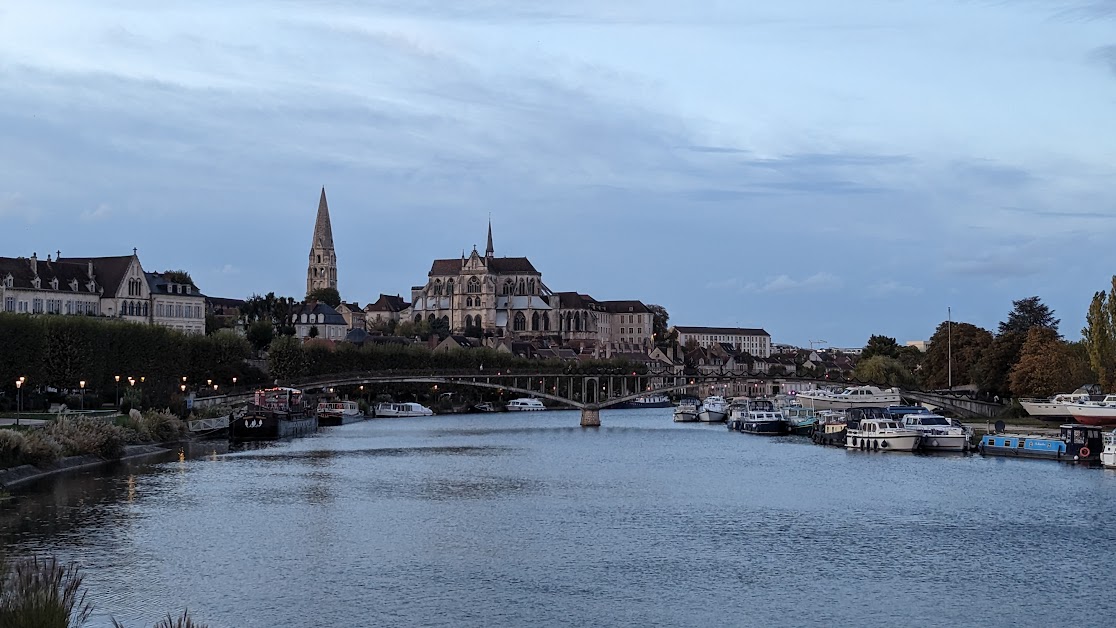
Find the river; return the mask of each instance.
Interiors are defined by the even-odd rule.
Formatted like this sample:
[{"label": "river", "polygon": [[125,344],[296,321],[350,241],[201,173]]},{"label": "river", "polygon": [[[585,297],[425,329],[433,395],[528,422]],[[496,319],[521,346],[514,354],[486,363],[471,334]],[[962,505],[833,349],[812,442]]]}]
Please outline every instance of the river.
[{"label": "river", "polygon": [[0,507],[0,537],[17,553],[44,552],[81,563],[96,612],[90,625],[144,626],[185,607],[211,627],[342,626],[690,626],[859,625],[1110,626],[1116,624],[1116,605],[1108,588],[1116,575],[1116,473],[1044,461],[847,451],[813,445],[802,437],[769,438],[730,432],[722,425],[674,424],[667,410],[602,411],[602,429],[581,429],[576,411],[375,420],[321,431],[317,436],[240,451],[207,454],[43,481]]}]

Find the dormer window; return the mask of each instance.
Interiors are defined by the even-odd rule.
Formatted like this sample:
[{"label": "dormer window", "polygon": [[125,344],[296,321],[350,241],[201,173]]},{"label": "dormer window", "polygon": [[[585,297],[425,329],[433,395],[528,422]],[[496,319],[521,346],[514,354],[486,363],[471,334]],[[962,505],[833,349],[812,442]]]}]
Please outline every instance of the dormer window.
[{"label": "dormer window", "polygon": [[39,277],[35,277],[32,281],[32,285],[34,289],[40,289],[41,287],[41,280]]},{"label": "dormer window", "polygon": [[69,286],[71,290],[75,292],[78,291],[79,287],[78,280],[74,279],[70,281]]},{"label": "dormer window", "polygon": [[51,289],[56,290],[58,290],[59,286],[59,282],[57,278],[56,277],[51,279]]},{"label": "dormer window", "polygon": [[6,288],[12,288],[14,283],[14,279],[13,279],[12,275],[9,274],[4,280],[4,284]]}]

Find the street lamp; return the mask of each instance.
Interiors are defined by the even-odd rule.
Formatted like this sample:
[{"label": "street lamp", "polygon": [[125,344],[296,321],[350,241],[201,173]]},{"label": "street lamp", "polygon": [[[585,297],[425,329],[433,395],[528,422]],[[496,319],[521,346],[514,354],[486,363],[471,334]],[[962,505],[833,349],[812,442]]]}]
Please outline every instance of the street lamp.
[{"label": "street lamp", "polygon": [[19,426],[20,422],[22,406],[22,395],[21,391],[24,378],[22,377],[16,381],[17,395],[17,410],[16,425]]},{"label": "street lamp", "polygon": [[207,386],[212,385],[212,379],[207,379]]},{"label": "street lamp", "polygon": [[232,377],[232,382],[234,388],[235,386],[237,381],[237,377],[233,376],[235,377]]},{"label": "street lamp", "polygon": [[120,399],[119,384],[121,379],[121,375],[115,375],[116,388],[117,404],[118,410],[120,406]]},{"label": "street lamp", "polygon": [[185,384],[181,384],[183,385],[180,385],[180,389],[183,394],[185,394],[186,389],[186,385]]},{"label": "street lamp", "polygon": [[218,389],[218,384],[213,384],[213,390],[216,392]]},{"label": "street lamp", "polygon": [[81,391],[81,410],[84,411],[84,392],[86,384],[86,380],[79,380],[79,384]]}]

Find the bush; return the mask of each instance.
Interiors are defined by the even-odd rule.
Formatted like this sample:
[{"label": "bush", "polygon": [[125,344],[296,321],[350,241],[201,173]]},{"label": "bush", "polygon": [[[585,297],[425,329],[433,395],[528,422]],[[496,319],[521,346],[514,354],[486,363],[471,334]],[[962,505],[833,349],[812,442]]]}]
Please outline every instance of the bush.
[{"label": "bush", "polygon": [[85,594],[82,590],[82,576],[76,563],[61,565],[54,559],[33,558],[16,561],[8,568],[0,572],[2,583],[0,587],[0,626],[6,627],[67,628],[84,624],[92,613],[92,605],[85,602]]},{"label": "bush", "polygon": [[61,458],[63,454],[63,447],[45,431],[40,429],[34,429],[23,434],[22,463],[42,467],[49,466]]},{"label": "bush", "polygon": [[115,425],[109,424],[101,420],[82,417],[63,416],[49,424],[46,429],[47,433],[62,445],[65,455],[72,456],[94,454],[106,459],[119,459],[123,455],[126,442],[126,435],[123,429]]},{"label": "bush", "polygon": [[187,432],[187,425],[168,410],[159,412],[149,411],[143,414],[140,424],[144,427],[140,431],[149,435],[154,442],[167,442],[181,439]]},{"label": "bush", "polygon": [[24,444],[25,439],[22,434],[14,430],[4,429],[0,429],[0,469],[15,466],[22,464]]},{"label": "bush", "polygon": [[124,399],[120,405],[119,412],[124,415],[128,415],[132,409],[132,403],[130,399]]}]

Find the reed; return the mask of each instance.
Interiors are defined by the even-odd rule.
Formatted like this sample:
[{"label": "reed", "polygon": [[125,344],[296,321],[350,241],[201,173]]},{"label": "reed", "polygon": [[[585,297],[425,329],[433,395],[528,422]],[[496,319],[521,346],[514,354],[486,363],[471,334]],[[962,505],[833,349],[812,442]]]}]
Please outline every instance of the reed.
[{"label": "reed", "polygon": [[[188,610],[185,610],[180,617],[172,617],[169,613],[166,618],[153,625],[153,628],[208,628],[205,624],[198,623],[189,616]],[[112,619],[114,628],[126,628],[123,624],[114,619]]]},{"label": "reed", "polygon": [[92,611],[92,605],[86,602],[86,595],[82,588],[83,578],[76,563],[64,565],[51,558],[32,557],[5,564],[0,557],[0,628],[34,627],[39,628],[69,628],[84,625]]}]

